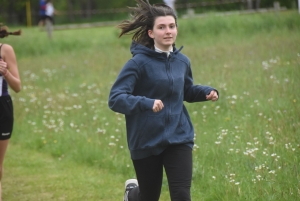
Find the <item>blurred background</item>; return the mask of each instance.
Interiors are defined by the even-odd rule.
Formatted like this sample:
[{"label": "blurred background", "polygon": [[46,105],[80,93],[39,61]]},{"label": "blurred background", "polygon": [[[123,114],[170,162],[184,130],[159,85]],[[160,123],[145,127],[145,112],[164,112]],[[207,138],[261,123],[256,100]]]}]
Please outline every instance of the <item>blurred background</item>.
[{"label": "blurred background", "polygon": [[[105,21],[113,21],[127,18],[128,14],[128,6],[135,6],[135,0],[54,0],[52,1],[56,11],[55,18],[55,24],[57,25],[61,24],[98,22]],[[187,15],[202,14],[209,12],[218,12],[247,11],[260,12],[267,11],[271,9],[298,9],[298,0],[176,0],[175,5],[179,17],[183,17]],[[39,10],[40,4],[39,0],[0,0],[0,22],[7,24],[18,26],[37,26],[39,19]],[[150,4],[163,3],[163,0],[150,0]]]}]

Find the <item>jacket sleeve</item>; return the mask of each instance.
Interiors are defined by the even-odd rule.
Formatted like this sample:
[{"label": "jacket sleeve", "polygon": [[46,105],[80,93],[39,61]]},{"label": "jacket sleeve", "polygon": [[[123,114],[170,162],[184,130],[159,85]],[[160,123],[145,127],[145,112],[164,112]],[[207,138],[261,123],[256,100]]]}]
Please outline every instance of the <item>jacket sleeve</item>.
[{"label": "jacket sleeve", "polygon": [[218,94],[219,96],[219,92],[214,88],[209,86],[201,85],[194,85],[193,82],[192,71],[190,65],[188,65],[188,66],[185,77],[184,94],[184,100],[191,103],[192,102],[196,102],[207,101],[206,96],[207,95],[213,90],[215,90]]},{"label": "jacket sleeve", "polygon": [[140,71],[137,65],[133,60],[129,60],[125,65],[121,71],[111,89],[108,102],[108,105],[111,110],[127,115],[137,114],[143,112],[147,110],[152,110],[153,105],[154,103],[154,99],[150,99],[146,97],[142,96],[134,96],[133,93],[136,84],[140,77]]}]

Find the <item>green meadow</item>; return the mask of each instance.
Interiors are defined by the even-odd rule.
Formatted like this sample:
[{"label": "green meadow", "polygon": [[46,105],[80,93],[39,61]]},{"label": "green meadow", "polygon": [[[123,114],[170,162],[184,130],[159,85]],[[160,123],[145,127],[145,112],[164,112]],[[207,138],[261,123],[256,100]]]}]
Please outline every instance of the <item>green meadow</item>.
[{"label": "green meadow", "polygon": [[[208,15],[207,17],[188,19],[179,19],[179,32],[176,43],[177,48],[184,47],[181,51],[191,59],[194,83],[213,86],[218,89],[220,96],[218,102],[185,103],[193,123],[195,131],[195,139],[192,190],[192,200],[197,201],[239,201],[244,200],[255,201],[297,201],[300,196],[300,107],[300,16],[295,10],[277,13],[225,16]],[[4,163],[4,172],[2,184],[4,201],[33,201],[64,200],[111,201],[122,200],[125,179],[135,177],[127,146],[124,116],[109,110],[107,103],[109,91],[123,65],[131,56],[129,49],[131,36],[118,38],[119,31],[115,26],[85,29],[55,30],[51,41],[45,32],[36,27],[30,28],[22,27],[22,37],[9,37],[1,41],[13,45],[17,56],[23,90],[17,94],[11,92],[14,101],[15,119],[15,127]],[[164,177],[161,201],[170,201],[166,177]]]}]

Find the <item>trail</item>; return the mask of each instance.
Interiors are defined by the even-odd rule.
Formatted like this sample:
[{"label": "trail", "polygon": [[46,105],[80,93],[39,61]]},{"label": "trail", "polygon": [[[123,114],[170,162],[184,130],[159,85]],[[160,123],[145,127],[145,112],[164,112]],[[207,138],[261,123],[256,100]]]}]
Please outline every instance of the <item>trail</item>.
[{"label": "trail", "polygon": [[22,148],[22,146],[11,143],[10,142],[4,163],[4,172],[2,184],[3,200],[8,201],[35,201],[42,200],[40,201],[67,200],[86,200],[90,201],[97,200],[101,200],[112,201],[120,199],[123,194],[123,184],[124,178],[120,175],[112,174],[105,170],[100,169],[96,167],[91,167],[74,163],[74,162],[62,159],[60,160],[52,157],[44,153]]}]

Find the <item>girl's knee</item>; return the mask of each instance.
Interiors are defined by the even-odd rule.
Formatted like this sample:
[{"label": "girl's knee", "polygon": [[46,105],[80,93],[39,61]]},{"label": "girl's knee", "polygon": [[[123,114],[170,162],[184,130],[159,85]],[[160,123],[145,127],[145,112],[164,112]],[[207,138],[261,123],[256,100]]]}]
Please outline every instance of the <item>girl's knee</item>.
[{"label": "girl's knee", "polygon": [[174,189],[171,193],[171,200],[174,201],[191,201],[190,190],[190,188],[178,188]]}]

